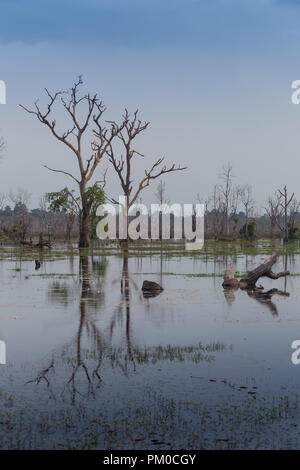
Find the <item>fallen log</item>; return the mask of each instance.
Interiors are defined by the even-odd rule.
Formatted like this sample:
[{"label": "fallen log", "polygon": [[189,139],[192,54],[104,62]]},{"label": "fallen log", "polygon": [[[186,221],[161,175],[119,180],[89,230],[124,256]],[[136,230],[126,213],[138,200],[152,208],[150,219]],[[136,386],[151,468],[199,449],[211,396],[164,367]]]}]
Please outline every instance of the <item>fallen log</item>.
[{"label": "fallen log", "polygon": [[32,249],[36,248],[40,248],[41,249],[45,247],[47,248],[51,248],[51,243],[49,242],[39,242],[35,244],[31,242],[23,241],[19,242],[25,247],[27,247]]},{"label": "fallen log", "polygon": [[270,258],[253,270],[248,273],[245,278],[241,278],[239,282],[235,277],[235,273],[234,268],[230,265],[227,267],[224,276],[224,280],[222,286],[225,288],[230,288],[239,287],[243,289],[253,289],[257,290],[260,289],[264,289],[260,286],[256,286],[256,283],[260,277],[267,277],[274,280],[288,275],[291,273],[288,271],[283,271],[278,273],[274,273],[271,269],[277,260],[278,254],[273,254]]},{"label": "fallen log", "polygon": [[256,288],[256,283],[260,277],[267,277],[273,279],[278,279],[285,276],[289,275],[291,273],[288,271],[284,271],[277,273],[272,272],[271,268],[277,260],[278,254],[275,253],[266,261],[253,270],[249,272],[245,278],[240,279],[239,284],[241,288]]}]

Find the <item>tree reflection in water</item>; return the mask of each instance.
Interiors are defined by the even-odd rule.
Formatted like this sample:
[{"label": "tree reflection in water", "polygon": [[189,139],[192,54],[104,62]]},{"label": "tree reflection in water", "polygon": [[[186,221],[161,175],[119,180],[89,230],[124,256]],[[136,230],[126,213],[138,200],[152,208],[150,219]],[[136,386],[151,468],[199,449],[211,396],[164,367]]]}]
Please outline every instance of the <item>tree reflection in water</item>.
[{"label": "tree reflection in water", "polygon": [[[96,323],[94,315],[104,304],[104,291],[103,287],[106,270],[106,260],[96,260],[87,255],[79,257],[79,279],[81,286],[81,293],[79,301],[79,323],[75,339],[76,351],[70,354],[73,342],[66,344],[62,349],[61,354],[55,353],[51,360],[50,365],[39,372],[34,380],[28,381],[38,384],[45,382],[53,399],[54,395],[50,382],[51,374],[55,374],[61,362],[73,368],[68,378],[65,372],[63,392],[69,389],[73,403],[77,395],[86,396],[95,395],[95,391],[101,384],[101,368],[104,358],[109,358],[111,365],[119,367],[127,376],[129,363],[133,365],[134,371],[136,367],[135,355],[139,353],[137,347],[132,348],[131,328],[130,287],[132,286],[138,293],[140,300],[144,301],[141,292],[134,280],[130,279],[128,261],[128,246],[124,246],[123,251],[122,273],[120,287],[120,299],[110,319],[108,328],[101,328]],[[50,284],[48,299],[52,302],[58,302],[65,305],[74,300],[74,293],[68,283],[56,280]],[[125,345],[113,345],[113,338],[115,330],[119,323],[123,324],[125,319]],[[87,385],[86,393],[82,392],[84,381]],[[91,272],[96,280],[96,285],[91,280]],[[88,340],[87,346],[84,336],[85,332]]]}]

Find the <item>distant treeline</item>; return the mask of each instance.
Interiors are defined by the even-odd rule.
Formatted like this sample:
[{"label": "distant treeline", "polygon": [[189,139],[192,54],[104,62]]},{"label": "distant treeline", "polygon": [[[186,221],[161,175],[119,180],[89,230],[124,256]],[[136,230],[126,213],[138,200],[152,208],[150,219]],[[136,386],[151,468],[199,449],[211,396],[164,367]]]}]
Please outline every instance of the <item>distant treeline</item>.
[{"label": "distant treeline", "polygon": [[[22,241],[37,241],[42,234],[44,240],[55,241],[77,241],[78,235],[79,219],[77,215],[64,210],[56,211],[49,209],[49,207],[41,208],[29,209],[25,203],[17,202],[12,209],[11,205],[6,205],[0,212],[0,239],[3,243],[5,240],[18,243]],[[220,213],[213,210],[205,210],[205,239],[226,240],[242,239],[253,240],[259,238],[282,238],[282,231],[279,225],[284,223],[284,216],[279,217],[279,224],[275,223],[268,214],[254,216],[247,218],[245,212],[241,211],[229,214],[228,229],[228,233],[225,232],[226,222],[224,213]],[[289,225],[289,239],[297,239],[300,226],[300,212],[296,212],[293,218],[293,225]],[[172,212],[170,215],[170,233],[172,239],[173,237],[174,219]],[[95,228],[96,220],[90,232],[91,239],[96,238]]]},{"label": "distant treeline", "polygon": [[75,217],[71,219],[69,214],[62,212],[56,212],[49,210],[45,210],[38,208],[29,210],[25,204],[16,204],[13,209],[7,205],[4,209],[0,211],[0,237],[2,242],[6,240],[17,242],[28,240],[28,241],[36,239],[42,234],[45,239],[53,241],[58,240],[71,240],[77,238],[78,232],[78,222]]}]

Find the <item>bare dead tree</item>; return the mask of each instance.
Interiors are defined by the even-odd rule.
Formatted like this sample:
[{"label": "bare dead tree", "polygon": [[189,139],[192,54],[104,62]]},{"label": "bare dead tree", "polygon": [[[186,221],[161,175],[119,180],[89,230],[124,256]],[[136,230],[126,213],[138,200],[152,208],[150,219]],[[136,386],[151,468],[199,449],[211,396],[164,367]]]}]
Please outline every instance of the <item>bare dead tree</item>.
[{"label": "bare dead tree", "polygon": [[[196,197],[196,204],[204,204],[204,230],[206,234],[209,233],[209,211],[213,209],[213,204],[212,206],[213,198],[210,196],[204,198],[198,193]],[[196,214],[195,205],[193,205],[193,214],[196,218]]]},{"label": "bare dead tree", "polygon": [[[132,118],[126,108],[123,117],[123,122],[119,127],[115,121],[110,122],[113,128],[118,128],[117,136],[124,150],[124,155],[117,156],[117,149],[115,149],[112,142],[108,142],[107,153],[111,164],[119,179],[126,202],[126,219],[128,225],[128,212],[130,208],[140,196],[141,192],[150,185],[151,181],[160,177],[165,174],[186,169],[188,167],[181,167],[174,164],[169,167],[165,166],[163,157],[157,159],[149,169],[145,169],[145,174],[137,183],[134,188],[133,184],[132,165],[134,157],[144,158],[145,156],[132,147],[137,136],[146,130],[150,123],[141,121],[138,117],[138,110],[135,111]],[[119,202],[112,198],[111,200],[115,203]]]},{"label": "bare dead tree", "polygon": [[167,197],[166,190],[166,183],[162,180],[160,180],[157,186],[157,188],[155,193],[155,197],[158,202],[161,206],[164,204],[168,204],[169,202],[169,198]]},{"label": "bare dead tree", "polygon": [[4,152],[6,148],[6,143],[3,137],[0,136],[0,158],[2,157]]},{"label": "bare dead tree", "polygon": [[215,185],[214,188],[212,199],[212,228],[215,240],[216,239],[218,239],[224,232],[224,203],[221,196],[219,186]]},{"label": "bare dead tree", "polygon": [[0,211],[1,213],[4,209],[5,203],[7,199],[7,197],[6,193],[2,192],[0,192]]},{"label": "bare dead tree", "polygon": [[[283,234],[283,240],[286,244],[289,240],[289,212],[290,206],[292,202],[294,199],[294,194],[293,192],[291,196],[288,195],[287,186],[285,185],[283,189],[284,190],[278,190],[279,200],[279,206],[281,207],[282,211],[282,216],[280,219],[279,216],[276,220],[279,228]],[[283,222],[281,224],[281,218]]]},{"label": "bare dead tree", "polygon": [[15,192],[10,191],[8,195],[9,199],[13,203],[14,207],[14,214],[15,220],[18,226],[18,237],[21,239],[19,240],[24,242],[28,233],[29,225],[29,221],[28,210],[27,205],[31,197],[31,193],[26,190],[22,188],[17,188],[19,189]]},{"label": "bare dead tree", "polygon": [[30,192],[23,188],[18,188],[15,192],[11,191],[9,191],[8,197],[12,203],[16,206],[17,205],[27,206],[32,194]]},{"label": "bare dead tree", "polygon": [[223,166],[221,175],[220,176],[224,184],[220,186],[220,192],[222,196],[223,200],[225,224],[224,228],[225,230],[225,235],[228,236],[229,234],[229,224],[230,206],[230,202],[232,195],[233,188],[232,177],[233,179],[232,170],[232,166],[229,162],[227,165]]},{"label": "bare dead tree", "polygon": [[[4,192],[0,192],[0,214],[2,215],[2,213],[4,209],[7,198],[7,196]],[[3,231],[3,225],[2,216],[1,217],[0,215],[1,228]]]},{"label": "bare dead tree", "polygon": [[280,196],[276,193],[274,197],[269,197],[267,202],[267,206],[265,208],[270,220],[271,231],[270,235],[273,239],[275,227],[277,226],[277,222],[280,218],[281,213],[280,204]]},{"label": "bare dead tree", "polygon": [[[126,124],[126,120],[119,126],[115,123],[110,122],[108,127],[102,126],[101,119],[106,109],[102,101],[99,99],[97,94],[92,95],[89,93],[80,95],[79,90],[83,82],[80,76],[69,91],[60,91],[52,93],[45,89],[48,99],[48,104],[45,110],[42,111],[37,100],[34,104],[34,108],[30,109],[22,105],[20,105],[25,111],[37,117],[40,122],[47,127],[55,138],[66,146],[73,154],[77,162],[79,173],[79,177],[65,170],[45,167],[51,171],[63,174],[68,176],[78,184],[81,200],[81,208],[79,230],[79,247],[87,247],[90,245],[89,230],[89,222],[91,206],[91,202],[87,196],[88,184],[94,175],[95,171],[103,157],[111,145],[113,140]],[[70,125],[66,130],[62,131],[58,130],[56,121],[52,116],[52,112],[57,104],[61,105],[70,121]],[[89,149],[87,157],[83,148],[86,148],[83,140],[87,141]]]},{"label": "bare dead tree", "polygon": [[299,213],[300,206],[300,202],[295,198],[294,197],[289,206],[288,215],[288,224],[290,229],[293,230],[294,226],[295,228],[297,214]]},{"label": "bare dead tree", "polygon": [[247,240],[248,238],[248,227],[249,217],[253,216],[253,211],[255,206],[255,202],[253,198],[252,187],[249,185],[245,185],[241,187],[240,186],[239,190],[241,201],[242,204],[245,212],[245,236]]},{"label": "bare dead tree", "polygon": [[47,197],[48,196],[44,195],[40,197],[39,204],[40,215],[41,223],[41,229],[42,233],[46,232],[47,228],[48,228],[47,217]]}]

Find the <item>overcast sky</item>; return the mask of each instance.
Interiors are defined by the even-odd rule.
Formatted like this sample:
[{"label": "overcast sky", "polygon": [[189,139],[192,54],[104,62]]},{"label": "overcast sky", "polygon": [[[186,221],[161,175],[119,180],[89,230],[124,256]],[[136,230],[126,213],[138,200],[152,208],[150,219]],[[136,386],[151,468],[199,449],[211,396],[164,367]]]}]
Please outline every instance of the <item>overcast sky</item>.
[{"label": "overcast sky", "polygon": [[[4,159],[0,162],[1,192],[22,187],[32,192],[31,206],[35,205],[43,192],[58,190],[70,182],[65,176],[52,173],[43,168],[43,164],[77,173],[76,163],[72,155],[63,145],[56,142],[47,130],[18,107],[19,103],[29,105],[42,96],[44,87],[54,91],[69,88],[79,74],[83,75],[86,89],[100,94],[107,107],[106,118],[118,120],[125,106],[130,110],[140,109],[141,118],[151,121],[150,128],[137,144],[138,150],[146,155],[147,167],[158,157],[165,155],[167,162],[189,166],[185,172],[165,176],[168,195],[175,202],[193,202],[198,192],[205,198],[211,192],[224,163],[231,162],[234,168],[235,181],[239,184],[249,183],[253,186],[256,199],[261,206],[269,194],[286,183],[300,199],[299,177],[300,173],[300,107],[291,103],[291,82],[300,78],[300,0],[25,0],[0,0],[0,78],[7,84],[7,105],[0,105],[0,129],[8,144]],[[118,196],[119,189],[110,169],[109,193]],[[150,202],[157,185],[146,190],[144,201]],[[136,176],[144,170],[140,162],[136,169]],[[108,164],[103,162],[97,177]],[[58,113],[58,120],[63,123],[63,116]]]}]

